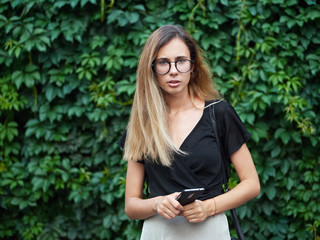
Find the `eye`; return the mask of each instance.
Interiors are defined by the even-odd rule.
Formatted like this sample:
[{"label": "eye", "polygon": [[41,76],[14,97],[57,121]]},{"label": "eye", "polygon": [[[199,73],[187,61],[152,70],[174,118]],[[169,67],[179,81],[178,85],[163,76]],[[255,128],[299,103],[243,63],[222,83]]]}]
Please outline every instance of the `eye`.
[{"label": "eye", "polygon": [[155,63],[160,66],[166,65],[169,63],[166,61],[159,61]]},{"label": "eye", "polygon": [[185,65],[189,63],[189,60],[187,59],[181,59],[177,61],[178,65]]}]

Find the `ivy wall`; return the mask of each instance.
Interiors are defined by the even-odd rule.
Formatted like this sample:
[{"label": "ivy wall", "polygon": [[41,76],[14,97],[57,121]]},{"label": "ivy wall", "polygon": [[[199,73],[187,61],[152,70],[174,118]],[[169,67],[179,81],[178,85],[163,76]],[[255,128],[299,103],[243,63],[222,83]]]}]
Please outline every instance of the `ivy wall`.
[{"label": "ivy wall", "polygon": [[[171,23],[184,26],[198,42],[205,53],[220,90],[228,101],[233,104],[253,136],[249,144],[261,180],[262,190],[261,195],[238,209],[243,229],[248,239],[268,240],[297,239],[302,240],[319,239],[320,211],[320,140],[319,136],[320,74],[320,5],[314,0],[201,0],[197,1],[159,0],[150,1],[80,0],[0,0],[0,239],[137,239],[140,233],[141,222],[128,220],[124,212],[124,198],[126,163],[122,160],[121,151],[115,143],[126,127],[135,86],[135,76],[138,59],[143,45],[151,32],[160,26]],[[235,176],[231,180],[233,186],[237,180]]]}]

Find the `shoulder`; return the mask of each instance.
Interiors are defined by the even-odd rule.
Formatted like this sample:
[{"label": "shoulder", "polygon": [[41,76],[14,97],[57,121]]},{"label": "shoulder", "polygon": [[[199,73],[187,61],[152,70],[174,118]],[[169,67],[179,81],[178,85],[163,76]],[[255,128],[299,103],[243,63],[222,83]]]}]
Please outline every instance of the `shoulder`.
[{"label": "shoulder", "polygon": [[214,113],[214,118],[217,120],[218,124],[218,125],[223,126],[236,122],[241,121],[234,107],[228,102],[226,100],[220,99],[221,100],[216,100],[211,102],[212,105],[210,106],[209,111],[213,111]]},{"label": "shoulder", "polygon": [[226,100],[222,99],[217,99],[219,100],[214,100],[206,103],[207,106],[211,106],[208,108],[210,109],[214,108],[214,110],[216,114],[222,116],[220,115],[225,115],[227,113],[233,112],[234,110],[234,109]]},{"label": "shoulder", "polygon": [[217,102],[215,105],[215,107],[216,111],[220,112],[224,112],[228,111],[233,108],[229,102],[225,101],[227,100],[222,99],[218,101]]}]

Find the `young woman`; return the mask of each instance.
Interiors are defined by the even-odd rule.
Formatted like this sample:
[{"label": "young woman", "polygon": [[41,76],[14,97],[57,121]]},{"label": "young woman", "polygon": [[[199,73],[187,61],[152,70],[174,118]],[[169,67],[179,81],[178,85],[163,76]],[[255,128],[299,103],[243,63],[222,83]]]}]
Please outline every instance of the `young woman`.
[{"label": "young woman", "polygon": [[[237,207],[258,195],[260,191],[259,179],[252,159],[246,143],[251,137],[231,105],[224,101],[215,101],[220,98],[218,91],[213,87],[211,75],[195,42],[181,26],[167,25],[158,29],[151,35],[146,43],[140,58],[137,74],[137,85],[130,118],[126,133],[119,141],[119,145],[124,147],[124,159],[128,161],[125,201],[125,210],[130,219],[145,219],[143,227],[141,239],[203,239],[230,240],[230,235],[227,221],[224,211]],[[222,187],[223,177],[221,170],[222,161],[215,137],[219,137],[223,146],[230,157],[241,182],[227,193],[223,193]],[[182,206],[176,199],[179,193],[184,189],[205,187],[205,192],[195,201],[187,205]],[[209,104],[215,104],[216,118],[219,136],[215,136],[210,118],[209,109]],[[144,181],[146,180],[150,196],[146,199],[143,198]]]}]

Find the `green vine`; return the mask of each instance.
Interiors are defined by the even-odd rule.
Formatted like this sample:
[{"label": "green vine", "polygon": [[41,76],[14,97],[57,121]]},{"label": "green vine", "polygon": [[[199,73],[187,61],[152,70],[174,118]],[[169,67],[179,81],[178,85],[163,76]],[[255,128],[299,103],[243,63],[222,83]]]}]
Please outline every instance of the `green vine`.
[{"label": "green vine", "polygon": [[[319,126],[320,84],[319,74],[320,70],[319,32],[320,8],[314,1],[286,1],[272,0],[250,1],[240,0],[159,1],[72,0],[66,1],[1,1],[0,18],[0,221],[0,239],[140,239],[141,221],[132,221],[127,218],[124,208],[126,162],[122,160],[122,151],[116,144],[126,128],[136,87],[136,71],[142,49],[148,37],[155,29],[166,24],[178,24],[186,28],[204,51],[220,91],[234,107],[252,136],[248,146],[258,172],[262,188],[260,196],[237,209],[247,239],[276,239],[280,240],[295,239],[304,240],[319,239],[320,206],[318,201],[320,189],[320,159],[316,150],[320,148]],[[238,182],[237,176],[233,175],[230,182],[233,186]]]}]

